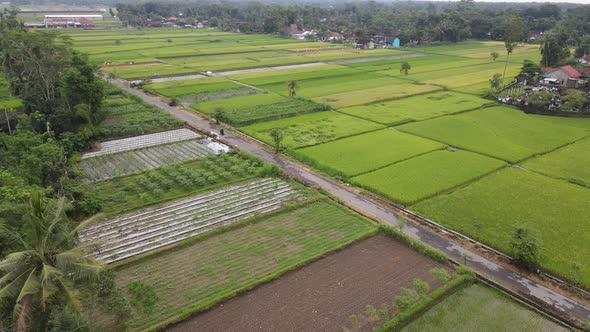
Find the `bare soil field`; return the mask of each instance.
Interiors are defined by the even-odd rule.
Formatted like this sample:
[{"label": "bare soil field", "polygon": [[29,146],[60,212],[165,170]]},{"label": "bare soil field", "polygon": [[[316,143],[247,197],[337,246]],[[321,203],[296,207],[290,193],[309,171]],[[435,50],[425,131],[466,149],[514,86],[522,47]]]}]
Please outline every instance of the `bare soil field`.
[{"label": "bare soil field", "polygon": [[298,270],[291,272],[272,282],[266,284],[167,329],[172,332],[191,331],[340,331],[349,321],[351,315],[361,313],[368,303],[378,308],[382,303],[391,303],[401,287],[412,288],[413,278],[420,278],[428,282],[433,289],[440,286],[440,282],[429,272],[432,268],[444,266],[416,252],[404,244],[383,235],[378,235],[354,244],[338,252],[323,258]]}]

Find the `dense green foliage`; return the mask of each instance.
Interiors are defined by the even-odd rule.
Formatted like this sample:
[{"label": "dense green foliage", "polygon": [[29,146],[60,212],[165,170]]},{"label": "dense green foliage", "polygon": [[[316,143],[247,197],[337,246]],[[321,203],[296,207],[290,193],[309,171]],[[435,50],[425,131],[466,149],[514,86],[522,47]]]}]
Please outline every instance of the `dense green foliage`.
[{"label": "dense green foliage", "polygon": [[590,287],[590,259],[582,249],[590,240],[586,215],[590,213],[589,206],[585,203],[590,197],[588,189],[534,173],[507,167],[465,187],[448,194],[439,196],[420,202],[412,207],[414,211],[453,229],[508,253],[512,253],[510,243],[516,229],[524,226],[532,231],[539,246],[540,266],[550,272],[587,287]]},{"label": "dense green foliage", "polygon": [[0,317],[3,326],[14,326],[15,331],[44,330],[50,326],[48,319],[51,313],[65,310],[65,306],[72,306],[79,311],[78,302],[77,283],[97,276],[100,264],[88,255],[83,248],[78,247],[77,231],[65,216],[66,202],[64,198],[55,201],[45,199],[42,192],[34,191],[31,196],[24,218],[24,226],[17,232],[4,227],[0,228],[2,237],[12,242],[15,249],[0,260],[0,271],[2,275],[0,282]]},{"label": "dense green foliage", "polygon": [[247,32],[286,34],[288,24],[295,23],[302,28],[319,30],[320,33],[328,31],[343,31],[350,34],[354,32],[361,41],[367,41],[372,35],[380,33],[399,37],[403,44],[413,41],[423,42],[434,41],[456,42],[470,37],[502,39],[509,37],[511,29],[506,29],[510,24],[509,15],[516,16],[526,24],[526,31],[544,31],[552,29],[561,29],[567,32],[566,40],[576,43],[582,35],[590,33],[590,26],[586,21],[590,10],[587,6],[569,7],[565,10],[554,4],[535,5],[509,4],[481,4],[470,1],[464,1],[453,3],[390,3],[382,2],[358,3],[338,2],[322,5],[316,3],[294,4],[226,2],[222,5],[212,1],[204,1],[196,3],[186,3],[182,2],[166,3],[151,2],[135,4],[118,5],[119,16],[128,25],[139,26],[146,25],[150,18],[171,16],[181,12],[193,20],[208,20],[212,26],[228,31],[236,29]]}]

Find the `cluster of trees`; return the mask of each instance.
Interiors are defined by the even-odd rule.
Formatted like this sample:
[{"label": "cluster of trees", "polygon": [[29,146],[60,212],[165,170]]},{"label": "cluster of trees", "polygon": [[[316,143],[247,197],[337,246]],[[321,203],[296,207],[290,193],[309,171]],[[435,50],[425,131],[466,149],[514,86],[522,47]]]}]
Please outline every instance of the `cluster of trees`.
[{"label": "cluster of trees", "polygon": [[0,66],[12,93],[24,101],[21,109],[3,112],[0,130],[0,330],[35,331],[86,331],[89,324],[80,313],[81,298],[91,299],[107,313],[113,313],[116,322],[123,322],[125,317],[130,314],[132,305],[119,294],[112,275],[101,271],[101,265],[87,255],[89,251],[79,245],[77,231],[84,216],[96,213],[96,205],[79,183],[78,166],[74,162],[79,151],[90,144],[99,131],[99,126],[105,115],[102,109],[103,85],[86,56],[73,50],[68,39],[57,32],[45,31],[28,32],[16,19],[14,12],[5,12],[0,15]]},{"label": "cluster of trees", "polygon": [[208,20],[211,25],[226,30],[238,29],[243,32],[286,34],[288,25],[295,22],[300,27],[322,31],[334,31],[355,34],[360,38],[380,33],[399,37],[404,44],[413,41],[421,42],[438,41],[454,42],[470,38],[487,38],[503,40],[507,19],[512,16],[518,16],[527,28],[522,37],[524,39],[528,31],[541,32],[557,29],[566,33],[565,42],[570,46],[579,44],[581,35],[590,34],[590,25],[587,19],[590,14],[590,6],[573,7],[565,5],[548,4],[506,5],[480,4],[470,0],[464,0],[455,3],[397,2],[390,3],[370,1],[366,2],[285,4],[256,2],[224,2],[210,1],[188,2],[160,2],[126,3],[117,5],[120,19],[132,26],[144,26],[148,20],[172,16],[188,17],[200,20]]}]

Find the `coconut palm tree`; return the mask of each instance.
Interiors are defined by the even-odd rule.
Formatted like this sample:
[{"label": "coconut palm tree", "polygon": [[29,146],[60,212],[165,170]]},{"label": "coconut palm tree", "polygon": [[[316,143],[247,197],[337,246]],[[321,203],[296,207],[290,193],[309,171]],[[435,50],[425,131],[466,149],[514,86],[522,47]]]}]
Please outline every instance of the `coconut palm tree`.
[{"label": "coconut palm tree", "polygon": [[52,305],[70,305],[75,308],[79,308],[78,293],[75,283],[97,276],[101,264],[87,255],[83,247],[79,246],[77,234],[79,227],[73,228],[65,214],[66,202],[64,198],[53,201],[47,201],[40,192],[32,192],[22,231],[15,232],[2,227],[1,232],[20,246],[21,250],[9,254],[0,261],[0,301],[4,306],[13,307],[16,331],[26,331],[35,328],[33,324],[43,325],[46,321],[48,312]]},{"label": "coconut palm tree", "polygon": [[289,81],[287,85],[288,87],[289,93],[289,97],[296,97],[298,85],[297,81],[293,80],[291,81]]}]

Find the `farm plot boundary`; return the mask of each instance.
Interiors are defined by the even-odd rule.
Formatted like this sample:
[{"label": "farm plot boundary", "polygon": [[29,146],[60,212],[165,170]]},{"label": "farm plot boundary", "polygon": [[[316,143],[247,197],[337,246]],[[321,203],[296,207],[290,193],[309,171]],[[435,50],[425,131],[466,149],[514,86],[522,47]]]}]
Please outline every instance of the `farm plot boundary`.
[{"label": "farm plot boundary", "polygon": [[[194,316],[191,320],[172,327],[169,331],[186,331],[195,327],[194,323],[209,330],[235,330],[237,325],[239,329],[252,330],[260,326],[268,330],[283,330],[291,328],[298,330],[309,330],[311,326],[330,331],[340,331],[349,320],[350,315],[362,312],[368,303],[378,308],[382,303],[390,303],[399,286],[411,287],[412,279],[418,277],[438,288],[441,284],[428,272],[433,268],[445,268],[445,264],[436,262],[410,248],[402,241],[395,240],[379,231],[379,234],[350,245],[286,274],[270,283],[262,285],[248,293],[244,294],[206,312]],[[408,258],[414,263],[412,273],[397,268],[400,264],[404,264]],[[241,324],[235,324],[245,311],[250,320]],[[342,277],[347,281],[339,287],[331,287],[326,284],[332,285]],[[401,272],[405,278],[403,282],[391,276],[399,276]],[[286,314],[283,310],[290,312],[289,318],[280,318]],[[288,310],[291,306],[302,310]],[[375,287],[380,287],[381,291],[373,291]],[[276,300],[283,301],[278,306]],[[369,327],[373,322],[365,322]],[[276,294],[284,294],[277,298]]]},{"label": "farm plot boundary", "polygon": [[[270,281],[289,271],[297,268],[357,241],[374,235],[378,229],[372,222],[322,197],[317,199],[296,204],[205,235],[197,240],[183,242],[173,248],[129,263],[123,262],[114,265],[118,283],[124,286],[126,282],[139,279],[146,283],[152,283],[164,277],[165,283],[158,282],[160,302],[174,301],[174,303],[157,305],[156,311],[149,316],[137,317],[130,322],[130,329],[134,331],[147,329],[152,330],[162,328],[190,316],[194,312],[206,310],[218,303],[266,282]],[[170,277],[179,277],[182,273],[167,274],[171,264],[177,266],[179,270],[188,269],[205,277],[185,279],[191,286],[184,287],[183,291],[194,289],[184,297],[178,298],[178,291],[165,286],[170,284]],[[227,278],[208,278],[212,272],[225,274]],[[250,273],[236,273],[235,268],[251,271]],[[261,250],[268,254],[260,259]],[[133,271],[149,271],[139,274]],[[185,260],[195,261],[189,265]],[[229,261],[222,257],[232,257]],[[203,254],[207,259],[200,259]]]}]

